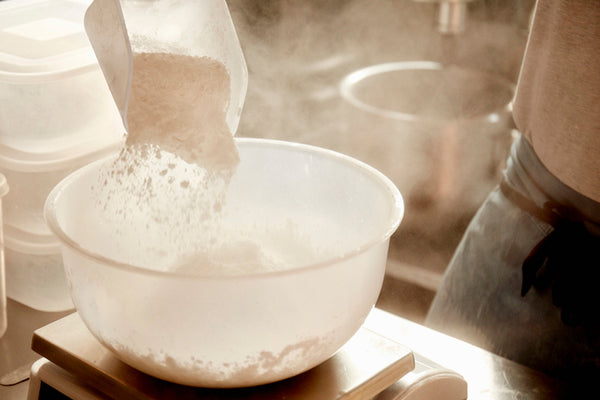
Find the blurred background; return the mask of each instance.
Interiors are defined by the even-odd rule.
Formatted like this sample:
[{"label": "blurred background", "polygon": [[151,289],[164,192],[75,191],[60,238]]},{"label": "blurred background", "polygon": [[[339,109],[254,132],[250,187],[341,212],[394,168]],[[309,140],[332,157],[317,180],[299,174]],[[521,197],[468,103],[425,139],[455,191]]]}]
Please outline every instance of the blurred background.
[{"label": "blurred background", "polygon": [[471,217],[499,178],[513,133],[510,104],[526,42],[533,0],[336,0],[230,0],[229,5],[249,70],[248,92],[237,136],[273,138],[321,146],[353,156],[377,168],[397,184],[405,200],[405,218],[392,239],[386,277],[378,306],[417,322],[422,322],[448,263]]}]

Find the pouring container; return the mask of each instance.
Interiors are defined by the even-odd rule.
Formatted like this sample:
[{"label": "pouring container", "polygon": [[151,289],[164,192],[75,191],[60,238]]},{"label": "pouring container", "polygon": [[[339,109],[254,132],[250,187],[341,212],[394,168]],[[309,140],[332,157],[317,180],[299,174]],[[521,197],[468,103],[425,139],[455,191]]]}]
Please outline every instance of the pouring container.
[{"label": "pouring container", "polygon": [[[84,20],[87,35],[98,59],[101,68],[122,118],[123,123],[127,127],[132,78],[138,74],[132,58],[140,54],[152,55],[163,62],[174,57],[208,58],[224,65],[228,74],[229,92],[225,108],[225,121],[231,134],[235,134],[238,126],[245,98],[248,82],[248,70],[226,0],[208,0],[189,2],[174,0],[93,0],[88,8]],[[173,69],[151,77],[152,81],[168,79],[169,71],[177,71]],[[175,78],[184,80],[192,78],[176,76]]]},{"label": "pouring container", "polygon": [[235,28],[226,1],[222,0],[207,0],[191,2],[172,0],[120,0],[131,48],[134,53],[152,53],[161,52],[198,57],[207,57],[220,62],[228,69],[230,80],[230,88],[225,120],[232,134],[236,132],[241,114],[248,82],[248,73],[246,64]]},{"label": "pouring container", "polygon": [[[223,232],[247,232],[247,240],[256,240],[258,247],[270,247],[284,256],[294,253],[301,261],[290,267],[283,261],[273,270],[246,270],[243,257],[237,274],[195,273],[194,268],[203,269],[201,258],[191,260],[192,269],[176,270],[154,266],[137,265],[127,252],[135,253],[143,243],[149,248],[160,248],[151,235],[141,238],[110,234],[130,227],[107,226],[102,214],[104,209],[92,190],[111,158],[95,162],[74,172],[55,187],[46,201],[45,214],[49,227],[60,240],[65,270],[75,307],[91,333],[120,359],[136,369],[165,380],[187,385],[226,388],[259,385],[288,378],[318,365],[333,355],[360,327],[376,302],[384,279],[389,240],[403,218],[403,202],[399,191],[390,180],[374,168],[342,154],[311,146],[275,140],[236,138],[240,162],[227,187],[222,224]],[[147,218],[139,218],[140,232],[154,230]],[[272,229],[274,236],[262,235]]]}]

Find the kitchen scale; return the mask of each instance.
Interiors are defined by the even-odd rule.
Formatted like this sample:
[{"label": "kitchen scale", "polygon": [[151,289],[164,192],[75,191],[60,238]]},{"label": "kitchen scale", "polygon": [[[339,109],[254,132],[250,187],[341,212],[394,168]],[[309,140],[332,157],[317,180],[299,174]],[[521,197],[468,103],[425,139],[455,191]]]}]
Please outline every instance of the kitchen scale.
[{"label": "kitchen scale", "polygon": [[387,337],[381,330],[370,327],[368,322],[332,357],[318,366],[297,376],[274,383],[250,388],[232,389],[210,389],[189,387],[168,382],[149,376],[126,365],[100,344],[89,331],[76,312],[33,332],[32,349],[42,356],[32,367],[29,386],[28,400],[66,398],[78,400],[119,399],[199,399],[222,400],[242,399],[331,400],[369,399],[388,400],[405,400],[438,399],[459,400],[467,398],[467,383],[459,374],[413,352],[408,348]]}]

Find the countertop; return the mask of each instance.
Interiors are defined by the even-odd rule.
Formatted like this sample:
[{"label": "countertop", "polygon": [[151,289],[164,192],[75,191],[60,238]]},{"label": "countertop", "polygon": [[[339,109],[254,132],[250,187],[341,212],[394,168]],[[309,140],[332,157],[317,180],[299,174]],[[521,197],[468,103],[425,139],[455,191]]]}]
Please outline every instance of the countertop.
[{"label": "countertop", "polygon": [[[556,399],[565,397],[564,387],[558,382],[541,373],[525,367],[466,343],[379,309],[375,308],[365,323],[366,327],[392,340],[403,344],[414,352],[462,375],[468,384],[469,399]],[[9,331],[0,341],[2,351],[1,368],[0,373],[4,376],[13,369],[30,363],[39,358],[30,348],[31,338],[34,330],[70,313],[45,313],[36,311],[9,300]],[[23,400],[27,398],[28,381],[24,381],[11,386],[0,385],[0,398],[4,400]],[[29,370],[26,366],[23,371]]]}]

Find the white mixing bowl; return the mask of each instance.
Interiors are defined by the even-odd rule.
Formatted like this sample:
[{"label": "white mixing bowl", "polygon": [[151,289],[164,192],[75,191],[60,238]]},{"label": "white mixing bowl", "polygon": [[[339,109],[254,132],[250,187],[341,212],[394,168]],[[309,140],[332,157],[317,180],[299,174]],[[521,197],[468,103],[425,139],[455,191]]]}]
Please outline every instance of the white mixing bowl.
[{"label": "white mixing bowl", "polygon": [[[111,227],[102,219],[102,203],[93,193],[102,169],[110,160],[95,162],[71,174],[50,193],[45,208],[46,222],[61,242],[64,265],[76,309],[94,336],[128,365],[156,377],[182,384],[207,387],[241,387],[267,383],[290,377],[312,368],[329,358],[359,329],[378,298],[384,276],[389,240],[403,217],[403,199],[394,184],[378,171],[358,161],[338,153],[310,146],[271,140],[237,138],[241,160],[227,190],[224,224],[228,233],[234,230],[248,233],[248,240],[255,238],[259,245],[265,236],[270,238],[269,246],[284,255],[294,252],[294,243],[284,240],[289,231],[315,248],[314,257],[291,268],[262,272],[243,272],[226,276],[196,273],[192,270],[176,271],[123,262],[127,251],[136,252],[136,242],[158,249],[162,243],[150,243],[154,236],[130,239]],[[152,231],[151,221],[141,218],[139,222]],[[262,235],[272,228],[275,235]]]}]

